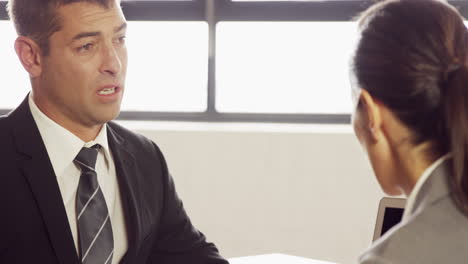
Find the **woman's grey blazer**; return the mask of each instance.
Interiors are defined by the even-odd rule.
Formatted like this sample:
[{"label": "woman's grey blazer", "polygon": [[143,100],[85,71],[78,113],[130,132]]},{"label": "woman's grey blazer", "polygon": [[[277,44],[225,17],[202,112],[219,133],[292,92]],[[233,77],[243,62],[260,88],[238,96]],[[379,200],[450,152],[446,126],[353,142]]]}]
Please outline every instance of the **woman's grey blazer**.
[{"label": "woman's grey blazer", "polygon": [[414,206],[409,213],[409,217],[404,218],[401,223],[397,225],[378,240],[360,257],[359,263],[364,264],[440,264],[468,263],[468,218],[456,206],[451,197],[452,192],[449,186],[448,177],[451,172],[451,158],[439,165],[433,172],[422,186],[415,200]]}]

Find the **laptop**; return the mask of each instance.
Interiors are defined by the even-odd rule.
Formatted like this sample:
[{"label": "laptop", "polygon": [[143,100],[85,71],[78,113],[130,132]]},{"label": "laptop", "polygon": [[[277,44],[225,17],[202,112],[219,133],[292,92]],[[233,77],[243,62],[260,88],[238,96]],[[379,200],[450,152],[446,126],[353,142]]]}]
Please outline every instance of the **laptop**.
[{"label": "laptop", "polygon": [[406,202],[406,199],[400,198],[393,198],[385,197],[380,200],[377,216],[375,228],[374,232],[373,241],[377,240],[379,238],[384,235],[387,231],[400,222],[402,218]]}]

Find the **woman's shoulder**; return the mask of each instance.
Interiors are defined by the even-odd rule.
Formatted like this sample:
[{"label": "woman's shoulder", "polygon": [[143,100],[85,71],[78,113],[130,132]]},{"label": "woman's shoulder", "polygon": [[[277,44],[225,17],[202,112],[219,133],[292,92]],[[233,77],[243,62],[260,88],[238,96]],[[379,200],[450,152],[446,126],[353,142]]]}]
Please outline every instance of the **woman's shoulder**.
[{"label": "woman's shoulder", "polygon": [[425,207],[397,225],[381,238],[374,243],[359,259],[359,263],[367,264],[376,263],[397,263],[401,264],[408,263],[464,263],[468,257],[468,252],[460,247],[468,240],[468,218],[457,208],[450,195],[447,195]]}]

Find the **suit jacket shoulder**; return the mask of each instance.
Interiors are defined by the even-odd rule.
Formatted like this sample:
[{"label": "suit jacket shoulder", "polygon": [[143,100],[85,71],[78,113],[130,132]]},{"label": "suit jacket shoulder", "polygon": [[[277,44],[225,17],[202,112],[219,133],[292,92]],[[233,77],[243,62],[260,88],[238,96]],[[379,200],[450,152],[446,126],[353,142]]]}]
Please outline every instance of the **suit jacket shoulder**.
[{"label": "suit jacket shoulder", "polygon": [[155,143],[143,136],[133,132],[113,122],[108,122],[109,143],[113,154],[121,161],[123,166],[119,169],[117,162],[117,172],[122,171],[120,179],[124,188],[122,190],[126,197],[135,197],[128,201],[128,209],[133,217],[129,218],[129,228],[134,225],[139,227],[136,233],[130,235],[130,243],[135,240],[138,245],[139,253],[135,255],[129,249],[129,263],[190,264],[223,264],[227,263],[219,254],[214,244],[207,242],[205,236],[193,226],[176,191],[174,181],[169,173],[165,159],[159,148]]},{"label": "suit jacket shoulder", "polygon": [[[419,202],[421,205],[411,216],[397,225],[389,231],[361,256],[359,262],[363,264],[385,264],[396,263],[400,264],[419,263],[433,264],[446,263],[465,263],[468,258],[468,253],[465,244],[468,239],[468,219],[458,208],[452,199],[447,180],[448,175],[440,172],[430,177],[421,190],[424,196]],[[440,194],[435,196],[434,193]]]},{"label": "suit jacket shoulder", "polygon": [[132,131],[112,121],[108,123],[108,127],[110,131],[110,133],[114,133],[113,136],[117,137],[118,142],[125,141],[125,147],[129,148],[128,152],[137,154],[143,152],[147,153],[151,153],[159,155],[161,154],[159,147],[152,141],[146,137],[142,135]]},{"label": "suit jacket shoulder", "polygon": [[0,116],[0,144],[2,147],[0,150],[2,149],[4,150],[6,149],[5,144],[7,144],[9,142],[11,143],[12,128],[12,124],[11,117],[8,115],[2,115],[4,116]]}]

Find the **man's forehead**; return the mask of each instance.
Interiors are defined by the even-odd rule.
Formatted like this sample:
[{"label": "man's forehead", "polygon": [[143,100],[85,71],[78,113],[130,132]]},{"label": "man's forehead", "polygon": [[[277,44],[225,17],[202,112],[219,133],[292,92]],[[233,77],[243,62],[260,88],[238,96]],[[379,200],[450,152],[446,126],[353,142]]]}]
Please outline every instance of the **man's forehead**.
[{"label": "man's forehead", "polygon": [[113,4],[107,8],[96,3],[84,2],[78,2],[61,6],[57,10],[61,20],[62,30],[69,31],[81,31],[112,30],[122,25],[126,21],[118,4]]}]

